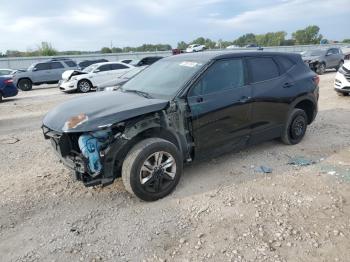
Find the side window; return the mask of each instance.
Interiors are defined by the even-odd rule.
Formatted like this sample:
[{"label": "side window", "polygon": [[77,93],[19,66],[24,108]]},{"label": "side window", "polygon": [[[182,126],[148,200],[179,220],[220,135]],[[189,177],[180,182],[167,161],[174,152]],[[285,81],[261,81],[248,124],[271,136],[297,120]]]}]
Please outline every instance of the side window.
[{"label": "side window", "polygon": [[204,95],[221,91],[233,88],[238,88],[244,86],[244,67],[242,59],[233,59],[231,60],[226,60],[218,61],[212,65],[192,90],[190,95],[193,96],[200,95]]},{"label": "side window", "polygon": [[333,49],[333,54],[339,54],[339,50],[336,48]]},{"label": "side window", "polygon": [[36,68],[36,71],[49,70],[51,69],[50,63],[39,63],[33,68]]},{"label": "side window", "polygon": [[276,57],[278,61],[284,72],[289,71],[289,69],[291,69],[294,65],[294,64],[289,58],[282,56],[278,56]]},{"label": "side window", "polygon": [[257,57],[255,58],[250,58],[247,60],[251,75],[251,79],[252,83],[263,81],[275,78],[279,76],[279,70],[277,65],[273,59],[269,57]]},{"label": "side window", "polygon": [[78,65],[73,61],[68,61],[70,60],[63,62],[69,67],[75,67]]},{"label": "side window", "polygon": [[120,64],[111,64],[111,70],[125,69],[129,68],[127,66]]},{"label": "side window", "polygon": [[110,64],[105,64],[107,65],[103,65],[98,68],[100,72],[107,71],[111,70]]},{"label": "side window", "polygon": [[51,65],[51,69],[57,69],[64,68],[64,66],[59,62],[52,62]]}]

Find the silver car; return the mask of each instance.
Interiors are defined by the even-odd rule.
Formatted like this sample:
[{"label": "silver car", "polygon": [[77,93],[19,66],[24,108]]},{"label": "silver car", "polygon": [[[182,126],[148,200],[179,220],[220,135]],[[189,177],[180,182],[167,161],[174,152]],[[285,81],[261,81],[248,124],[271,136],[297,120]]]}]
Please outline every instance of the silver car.
[{"label": "silver car", "polygon": [[318,74],[321,75],[325,73],[326,69],[333,69],[333,68],[337,70],[342,67],[342,66],[344,62],[344,55],[341,49],[339,48],[333,47],[335,48],[322,49],[318,49],[306,51],[302,53],[302,57],[304,62],[314,71]]},{"label": "silver car", "polygon": [[50,60],[33,64],[25,71],[16,73],[14,77],[14,82],[17,87],[23,91],[28,91],[32,89],[33,85],[37,85],[47,83],[47,84],[58,83],[62,76],[62,73],[66,71],[66,70],[77,69],[77,64],[73,60],[67,59],[52,59]]}]

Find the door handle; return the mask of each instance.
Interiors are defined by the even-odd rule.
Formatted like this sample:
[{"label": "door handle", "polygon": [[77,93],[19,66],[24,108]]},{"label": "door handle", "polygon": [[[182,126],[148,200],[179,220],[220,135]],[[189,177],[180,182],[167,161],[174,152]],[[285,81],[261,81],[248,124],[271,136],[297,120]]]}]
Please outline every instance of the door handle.
[{"label": "door handle", "polygon": [[283,84],[283,88],[289,88],[293,86],[294,84],[295,83],[287,82]]},{"label": "door handle", "polygon": [[197,103],[202,103],[203,101],[203,97],[197,97],[196,100]]},{"label": "door handle", "polygon": [[242,103],[244,103],[248,101],[248,100],[252,98],[248,96],[242,96],[238,101]]}]

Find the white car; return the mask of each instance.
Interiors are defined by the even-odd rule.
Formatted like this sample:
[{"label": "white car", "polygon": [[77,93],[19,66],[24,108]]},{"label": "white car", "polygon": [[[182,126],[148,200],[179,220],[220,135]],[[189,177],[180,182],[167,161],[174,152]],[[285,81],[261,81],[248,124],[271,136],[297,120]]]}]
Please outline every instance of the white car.
[{"label": "white car", "polygon": [[9,69],[1,69],[0,67],[0,76],[9,75],[13,75],[15,74],[17,70]]},{"label": "white car", "polygon": [[348,61],[344,63],[342,67],[340,67],[336,75],[334,84],[335,90],[338,94],[343,95],[349,95],[350,93],[350,61]]},{"label": "white car", "polygon": [[87,67],[82,71],[72,70],[65,71],[62,75],[62,79],[59,83],[59,87],[61,91],[67,92],[76,90],[84,93],[88,92],[92,89],[96,89],[98,85],[114,79],[126,73],[135,68],[133,65],[131,65],[119,62],[104,62],[94,64]]},{"label": "white car", "polygon": [[187,53],[196,52],[203,51],[207,48],[206,47],[205,45],[193,44],[191,45],[189,45],[186,50]]}]

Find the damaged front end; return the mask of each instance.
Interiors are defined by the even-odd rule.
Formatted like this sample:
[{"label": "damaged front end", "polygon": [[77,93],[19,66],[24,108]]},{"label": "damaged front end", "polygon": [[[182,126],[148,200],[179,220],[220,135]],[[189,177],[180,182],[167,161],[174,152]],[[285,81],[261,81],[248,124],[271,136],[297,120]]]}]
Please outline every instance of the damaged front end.
[{"label": "damaged front end", "polygon": [[108,129],[91,132],[79,133],[59,133],[44,126],[42,127],[45,138],[50,140],[56,154],[60,159],[64,165],[68,167],[75,172],[76,179],[83,182],[87,186],[93,186],[101,184],[105,186],[111,184],[115,178],[111,174],[111,170],[105,170],[104,165],[106,154],[111,145],[121,136],[121,132],[116,133],[116,129],[107,128]]}]

